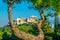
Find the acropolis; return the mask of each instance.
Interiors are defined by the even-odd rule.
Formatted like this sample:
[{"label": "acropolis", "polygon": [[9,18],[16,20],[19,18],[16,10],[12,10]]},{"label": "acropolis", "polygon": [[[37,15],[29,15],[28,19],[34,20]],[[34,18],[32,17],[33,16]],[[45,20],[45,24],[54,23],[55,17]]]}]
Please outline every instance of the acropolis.
[{"label": "acropolis", "polygon": [[14,23],[18,25],[21,24],[29,22],[36,23],[37,19],[37,17],[35,16],[30,16],[30,17],[26,19],[26,18],[21,17],[16,19]]}]

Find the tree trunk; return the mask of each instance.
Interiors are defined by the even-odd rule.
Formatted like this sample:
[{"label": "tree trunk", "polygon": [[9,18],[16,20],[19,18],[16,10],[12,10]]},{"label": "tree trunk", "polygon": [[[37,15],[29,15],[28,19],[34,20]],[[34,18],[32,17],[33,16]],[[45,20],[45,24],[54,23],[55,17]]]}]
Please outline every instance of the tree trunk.
[{"label": "tree trunk", "polygon": [[58,24],[58,15],[55,15],[55,32],[57,32]]},{"label": "tree trunk", "polygon": [[17,28],[15,27],[13,28],[12,28],[14,32],[15,36],[18,36],[16,37],[21,38],[25,40],[38,40],[38,37],[36,36],[31,35],[27,33],[21,31]]},{"label": "tree trunk", "polygon": [[12,15],[11,11],[12,9],[12,5],[9,5],[8,8],[8,15],[10,26],[10,27],[14,27],[13,20],[12,19]]},{"label": "tree trunk", "polygon": [[43,9],[40,13],[41,18],[38,22],[37,25],[39,31],[39,35],[38,36],[40,40],[44,40],[44,33],[42,29],[42,23],[44,20],[45,19],[43,13]]}]

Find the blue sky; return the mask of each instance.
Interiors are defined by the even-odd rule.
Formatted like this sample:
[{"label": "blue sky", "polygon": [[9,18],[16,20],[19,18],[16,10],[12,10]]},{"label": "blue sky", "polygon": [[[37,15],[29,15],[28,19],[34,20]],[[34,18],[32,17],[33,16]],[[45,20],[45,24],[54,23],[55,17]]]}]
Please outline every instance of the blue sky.
[{"label": "blue sky", "polygon": [[[37,10],[31,9],[31,11],[28,7],[28,6],[27,2],[23,2],[20,4],[15,4],[13,9],[12,10],[13,21],[14,20],[17,18],[22,17],[27,18],[33,15],[38,17],[39,18],[40,18],[39,13]],[[7,4],[5,3],[1,0],[0,1],[0,26],[3,26],[7,24],[8,22],[8,17],[7,8]],[[51,12],[53,13],[53,11],[51,10],[47,10],[49,11],[45,11],[44,14],[48,14],[46,13]],[[50,22],[53,23],[53,19],[55,18],[49,18]]]}]

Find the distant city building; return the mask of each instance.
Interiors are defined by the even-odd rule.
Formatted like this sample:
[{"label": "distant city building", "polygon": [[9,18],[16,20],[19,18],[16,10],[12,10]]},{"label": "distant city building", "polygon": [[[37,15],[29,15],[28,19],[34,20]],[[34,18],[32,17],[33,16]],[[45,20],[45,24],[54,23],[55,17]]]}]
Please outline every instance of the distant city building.
[{"label": "distant city building", "polygon": [[26,19],[24,18],[17,18],[16,20],[16,24],[21,24],[26,23]]},{"label": "distant city building", "polygon": [[29,22],[36,23],[37,19],[37,17],[36,16],[32,16],[26,19],[21,17],[22,18],[16,18],[18,19],[14,20],[14,24],[18,24],[17,25]]},{"label": "distant city building", "polygon": [[36,23],[37,19],[37,17],[36,16],[32,16],[28,18],[27,21],[27,22],[31,22]]}]

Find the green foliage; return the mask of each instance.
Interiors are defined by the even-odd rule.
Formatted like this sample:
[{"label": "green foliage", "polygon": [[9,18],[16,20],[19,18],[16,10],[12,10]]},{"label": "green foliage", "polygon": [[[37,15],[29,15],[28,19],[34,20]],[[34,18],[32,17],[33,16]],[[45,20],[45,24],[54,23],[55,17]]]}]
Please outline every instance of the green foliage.
[{"label": "green foliage", "polygon": [[12,33],[12,32],[11,28],[9,26],[5,26],[2,28],[0,28],[0,40],[23,40],[18,38]]},{"label": "green foliage", "polygon": [[51,28],[49,20],[48,21],[47,17],[45,17],[45,21],[43,21],[42,28],[44,32],[45,38],[45,40],[52,40],[53,36],[52,38],[53,33],[52,35],[53,31],[54,33],[54,28]]},{"label": "green foliage", "polygon": [[[60,30],[60,29],[58,29],[58,33],[56,33],[58,34],[54,33],[54,29],[50,27],[50,24],[48,20],[47,19],[43,22],[42,26],[43,32],[44,30],[45,40],[50,40],[59,39],[60,35],[59,36]],[[11,39],[12,40],[22,40],[24,39],[20,39],[15,36],[12,31],[10,27],[6,26],[2,27],[4,28],[0,28],[0,40],[7,40]],[[20,25],[16,25],[19,29],[20,30],[33,35],[37,36],[38,34],[38,30],[36,26],[38,26],[36,24],[32,23],[27,23]],[[56,37],[57,37],[57,38],[56,39]]]},{"label": "green foliage", "polygon": [[60,24],[58,24],[57,33],[59,36],[60,34]]},{"label": "green foliage", "polygon": [[26,23],[28,24],[23,24],[19,26],[18,24],[17,27],[22,31],[23,31],[27,33],[29,33],[36,36],[38,35],[38,30],[36,26],[38,26],[36,24],[32,23]]},{"label": "green foliage", "polygon": [[22,40],[24,39],[18,38],[12,33],[11,35],[11,39],[14,40]]},{"label": "green foliage", "polygon": [[27,1],[32,3],[34,8],[38,10],[38,11],[42,9],[40,8],[44,8],[44,11],[48,6],[49,8],[49,0],[29,0]]},{"label": "green foliage", "polygon": [[57,32],[60,33],[60,27],[58,27]]},{"label": "green foliage", "polygon": [[3,32],[1,30],[0,33],[0,40],[2,39]]},{"label": "green foliage", "polygon": [[50,0],[49,3],[50,1],[50,5],[55,11],[59,12],[60,10],[60,0]]}]

